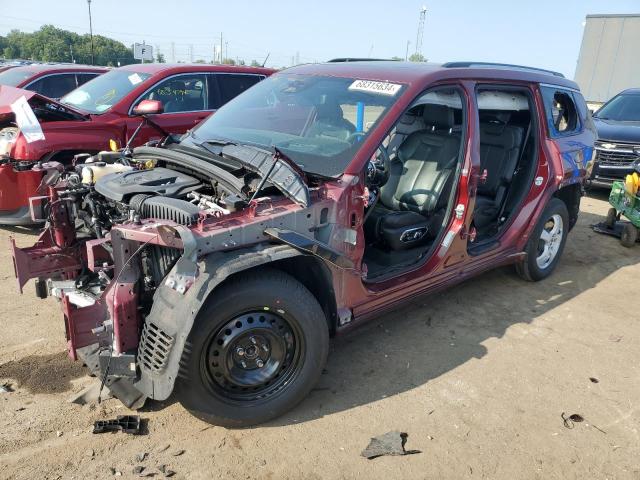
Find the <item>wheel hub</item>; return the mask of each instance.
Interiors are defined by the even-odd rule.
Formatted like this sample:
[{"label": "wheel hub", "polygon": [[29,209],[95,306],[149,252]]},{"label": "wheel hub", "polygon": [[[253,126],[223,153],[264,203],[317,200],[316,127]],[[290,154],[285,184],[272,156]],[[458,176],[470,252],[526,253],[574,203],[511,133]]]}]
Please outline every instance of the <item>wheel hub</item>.
[{"label": "wheel hub", "polygon": [[210,340],[206,356],[206,373],[211,386],[226,396],[239,399],[258,398],[270,394],[287,378],[296,357],[296,337],[289,323],[278,315],[267,312],[254,312],[238,316],[224,325]]},{"label": "wheel hub", "polygon": [[538,245],[538,255],[536,259],[538,267],[543,269],[548,267],[553,261],[557,255],[561,245],[564,233],[563,228],[563,221],[561,216],[557,214],[553,214],[547,221],[542,229]]}]

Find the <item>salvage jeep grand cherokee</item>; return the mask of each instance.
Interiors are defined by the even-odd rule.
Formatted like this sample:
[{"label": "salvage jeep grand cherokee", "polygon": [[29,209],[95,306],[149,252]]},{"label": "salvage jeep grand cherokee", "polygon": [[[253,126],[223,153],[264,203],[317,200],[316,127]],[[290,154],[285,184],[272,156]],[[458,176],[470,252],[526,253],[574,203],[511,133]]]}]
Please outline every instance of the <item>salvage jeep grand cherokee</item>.
[{"label": "salvage jeep grand cherokee", "polygon": [[[260,423],[285,413],[305,397],[318,379],[327,358],[329,337],[394,307],[402,301],[449,286],[491,268],[512,263],[526,280],[540,280],[551,274],[560,259],[569,231],[577,221],[582,188],[595,136],[586,105],[575,83],[550,72],[522,67],[463,63],[435,66],[389,62],[354,62],[300,66],[276,74],[236,98],[175,144],[170,139],[161,147],[141,146],[115,162],[121,171],[100,177],[100,169],[110,167],[108,156],[99,156],[49,184],[49,224],[34,247],[12,249],[20,287],[35,277],[38,295],[59,297],[64,316],[70,357],[81,358],[124,404],[135,405],[145,398],[164,400],[174,392],[185,407],[207,422],[233,427]],[[574,106],[570,111],[557,109],[559,104]]]}]

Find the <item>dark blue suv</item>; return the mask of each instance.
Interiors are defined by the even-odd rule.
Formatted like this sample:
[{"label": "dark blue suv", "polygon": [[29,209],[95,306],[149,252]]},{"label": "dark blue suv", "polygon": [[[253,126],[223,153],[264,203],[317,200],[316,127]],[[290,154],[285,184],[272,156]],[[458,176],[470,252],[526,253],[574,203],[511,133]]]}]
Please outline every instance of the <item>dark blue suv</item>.
[{"label": "dark blue suv", "polygon": [[598,139],[595,144],[596,156],[593,170],[586,184],[596,186],[610,186],[614,180],[621,180],[634,171],[634,167],[640,163],[640,88],[624,90],[611,99],[592,116],[598,133]]}]

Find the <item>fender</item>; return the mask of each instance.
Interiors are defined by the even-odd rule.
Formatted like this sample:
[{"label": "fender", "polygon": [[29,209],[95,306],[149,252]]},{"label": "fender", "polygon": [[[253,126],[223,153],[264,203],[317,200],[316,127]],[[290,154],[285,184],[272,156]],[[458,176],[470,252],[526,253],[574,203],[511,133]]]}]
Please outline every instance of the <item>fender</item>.
[{"label": "fender", "polygon": [[[147,397],[157,400],[166,400],[173,390],[176,378],[179,374],[180,361],[184,349],[188,351],[190,347],[187,340],[197,315],[211,293],[218,285],[233,274],[284,259],[306,254],[288,245],[259,244],[253,247],[227,252],[214,252],[198,262],[199,274],[190,288],[183,295],[164,283],[155,292],[151,310],[145,321],[138,351],[138,362],[141,372],[140,379],[133,385]],[[177,264],[168,275],[176,275]]]}]

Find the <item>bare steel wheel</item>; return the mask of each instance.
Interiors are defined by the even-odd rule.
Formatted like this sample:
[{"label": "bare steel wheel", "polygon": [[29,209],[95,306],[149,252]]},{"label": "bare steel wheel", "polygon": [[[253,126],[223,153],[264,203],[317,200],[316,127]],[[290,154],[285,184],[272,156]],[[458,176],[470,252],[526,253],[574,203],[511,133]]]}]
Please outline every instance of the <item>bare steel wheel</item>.
[{"label": "bare steel wheel", "polygon": [[190,333],[182,356],[180,373],[175,388],[178,399],[194,415],[210,423],[227,427],[244,427],[265,422],[283,414],[291,409],[305,397],[319,378],[327,357],[329,340],[327,321],[323,310],[315,297],[298,281],[286,273],[274,269],[264,268],[238,275],[213,292],[201,309]]},{"label": "bare steel wheel", "polygon": [[530,281],[536,281],[544,279],[552,273],[557,264],[565,246],[569,222],[569,215],[565,203],[557,198],[552,198],[543,212],[533,230],[525,247],[526,257],[516,265],[516,270],[521,277]]},{"label": "bare steel wheel", "polygon": [[300,368],[304,344],[300,331],[277,313],[261,311],[252,311],[236,317],[220,328],[218,332],[209,339],[201,368],[206,377],[208,385],[214,393],[239,403],[264,398],[275,393],[294,377]]}]

